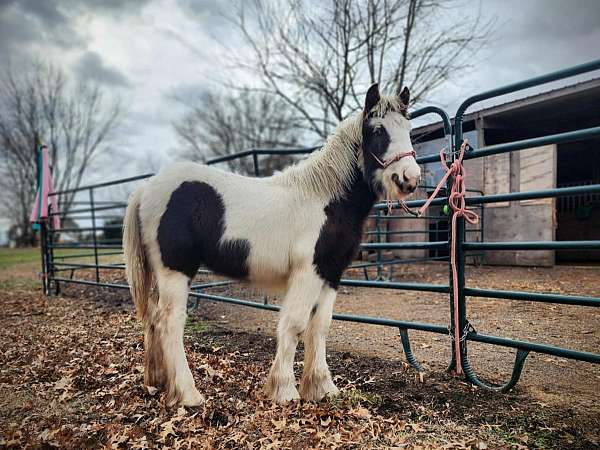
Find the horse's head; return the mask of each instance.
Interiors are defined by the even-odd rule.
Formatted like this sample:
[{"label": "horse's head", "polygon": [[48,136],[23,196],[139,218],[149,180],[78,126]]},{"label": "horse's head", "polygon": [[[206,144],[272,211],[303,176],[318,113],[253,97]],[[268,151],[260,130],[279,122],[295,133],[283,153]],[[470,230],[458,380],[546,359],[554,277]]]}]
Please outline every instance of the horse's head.
[{"label": "horse's head", "polygon": [[415,159],[415,155],[410,136],[411,127],[407,112],[407,107],[410,97],[409,89],[405,87],[398,95],[390,97],[382,97],[379,92],[378,85],[374,84],[369,89],[366,95],[363,117],[362,129],[363,145],[363,167],[365,179],[377,194],[391,200],[402,200],[415,191],[421,176],[421,170]]}]

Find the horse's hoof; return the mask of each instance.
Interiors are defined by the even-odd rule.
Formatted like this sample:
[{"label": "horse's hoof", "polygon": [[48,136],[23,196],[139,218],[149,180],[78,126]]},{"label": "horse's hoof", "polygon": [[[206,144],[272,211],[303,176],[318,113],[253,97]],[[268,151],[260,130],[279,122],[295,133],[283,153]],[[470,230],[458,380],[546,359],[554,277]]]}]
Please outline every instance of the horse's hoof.
[{"label": "horse's hoof", "polygon": [[332,388],[329,388],[331,389],[327,391],[325,396],[328,398],[333,398],[339,395],[340,393],[339,389],[334,385],[332,383]]},{"label": "horse's hoof", "polygon": [[268,396],[274,403],[279,404],[285,404],[295,400],[300,400],[300,395],[297,389],[294,385],[289,385],[287,386],[281,386],[275,387],[266,392]]},{"label": "horse's hoof", "polygon": [[192,407],[198,407],[203,405],[206,401],[205,397],[196,389],[194,387],[194,390],[188,393],[184,394],[180,402],[181,406]]},{"label": "horse's hoof", "polygon": [[318,383],[314,383],[309,382],[301,383],[301,387],[300,389],[302,398],[307,401],[313,401],[317,402],[321,400],[326,397],[331,398],[336,396],[339,394],[339,390],[333,383],[329,378]]}]

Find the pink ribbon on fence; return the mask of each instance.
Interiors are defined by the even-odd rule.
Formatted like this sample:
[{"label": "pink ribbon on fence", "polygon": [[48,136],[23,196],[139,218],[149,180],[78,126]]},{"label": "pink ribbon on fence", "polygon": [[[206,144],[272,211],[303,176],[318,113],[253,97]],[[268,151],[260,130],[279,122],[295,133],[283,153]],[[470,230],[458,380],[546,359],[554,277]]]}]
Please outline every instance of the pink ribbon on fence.
[{"label": "pink ribbon on fence", "polygon": [[[56,197],[51,197],[49,194],[53,192],[53,185],[49,162],[49,158],[47,146],[42,145],[40,150],[39,159],[40,169],[41,173],[38,179],[38,184],[36,196],[30,217],[30,222],[36,224],[47,221],[50,207],[51,206],[52,213],[58,212],[58,206],[56,202]],[[52,215],[52,228],[56,229],[60,229],[60,219],[59,215]]]}]

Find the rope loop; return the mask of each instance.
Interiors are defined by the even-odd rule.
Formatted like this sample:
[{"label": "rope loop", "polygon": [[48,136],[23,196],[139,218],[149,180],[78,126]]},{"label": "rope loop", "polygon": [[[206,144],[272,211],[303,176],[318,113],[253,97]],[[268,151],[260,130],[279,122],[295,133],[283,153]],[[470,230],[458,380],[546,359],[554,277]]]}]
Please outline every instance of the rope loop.
[{"label": "rope loop", "polygon": [[[458,277],[456,235],[457,218],[461,217],[470,224],[477,224],[480,218],[474,211],[466,209],[466,187],[465,183],[466,173],[463,163],[464,154],[469,141],[465,139],[461,145],[458,155],[450,165],[446,162],[445,147],[440,152],[440,160],[445,173],[430,196],[417,212],[412,211],[402,200],[398,205],[406,212],[419,217],[423,215],[439,192],[446,184],[449,177],[453,177],[448,198],[448,205],[452,209],[451,228],[450,262],[452,275],[453,325],[453,346],[455,361],[455,375],[464,374],[462,367],[462,360],[461,343],[467,336],[469,329],[469,323],[466,324],[461,338],[459,326],[460,319],[459,314]],[[391,212],[391,203],[388,201],[388,211]]]}]

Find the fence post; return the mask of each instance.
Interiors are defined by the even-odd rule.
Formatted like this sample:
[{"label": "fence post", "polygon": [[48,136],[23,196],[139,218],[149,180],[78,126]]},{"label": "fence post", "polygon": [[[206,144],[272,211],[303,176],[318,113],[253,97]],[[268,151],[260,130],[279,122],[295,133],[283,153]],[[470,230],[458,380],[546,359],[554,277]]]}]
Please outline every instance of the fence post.
[{"label": "fence post", "polygon": [[47,248],[47,236],[46,223],[41,221],[40,226],[40,245],[41,257],[42,273],[41,273],[43,293],[45,296],[49,295],[48,273]]},{"label": "fence post", "polygon": [[[51,214],[53,213],[51,203],[48,206],[48,220],[43,225],[45,255],[46,269],[46,275],[48,295],[58,295],[60,291],[59,282],[54,280],[55,271],[54,264],[54,232],[52,229],[52,222]],[[54,292],[52,292],[52,286],[54,283]]]},{"label": "fence post", "polygon": [[[449,231],[448,239],[449,243],[450,284],[451,322],[450,330],[453,337],[457,335],[454,329],[454,301],[455,295],[458,300],[458,335],[461,340],[459,344],[460,351],[460,355],[456,355],[454,344],[452,347],[453,356],[450,368],[455,369],[457,358],[460,358],[461,366],[465,365],[463,356],[466,352],[466,336],[462,335],[466,332],[467,317],[466,319],[465,284],[465,268],[466,260],[463,245],[465,238],[465,221],[463,216],[457,217],[456,224],[456,228],[453,234],[452,225],[452,219],[456,213],[450,206],[448,201],[448,208],[451,213],[448,227]],[[453,150],[450,160],[452,163],[458,157],[463,139],[462,120],[462,116],[457,115],[455,119],[455,128],[454,132],[455,136]],[[455,259],[457,278],[457,291],[454,293],[453,284],[451,263],[452,259],[452,236],[454,233],[455,239],[454,245],[456,250]],[[450,199],[451,186],[454,178],[450,176],[447,182],[447,198]]]},{"label": "fence post", "polygon": [[91,210],[92,228],[92,235],[94,252],[95,266],[96,282],[99,282],[100,277],[99,276],[99,266],[97,241],[96,230],[96,225],[95,208],[93,188],[89,188],[89,192],[90,206]]},{"label": "fence post", "polygon": [[259,177],[260,175],[259,167],[258,162],[258,156],[255,150],[253,150],[253,155],[252,153],[253,158],[254,170],[255,177]]},{"label": "fence post", "polygon": [[[377,270],[376,278],[379,282],[383,279],[382,272],[382,250],[378,249],[376,252],[376,260],[377,266],[376,264]],[[377,235],[377,243],[381,243],[381,228],[380,230],[381,222],[381,212],[378,208],[376,212],[375,222]]]},{"label": "fence post", "polygon": [[[41,221],[38,223],[39,227],[40,251],[41,255],[41,267],[42,289],[45,296],[49,295],[48,270],[48,253],[47,230],[45,221]],[[38,135],[36,131],[34,138],[34,152],[36,164],[36,177],[37,183],[36,188],[40,194],[40,206],[41,204],[41,175],[42,171],[40,147],[41,143]]]}]

